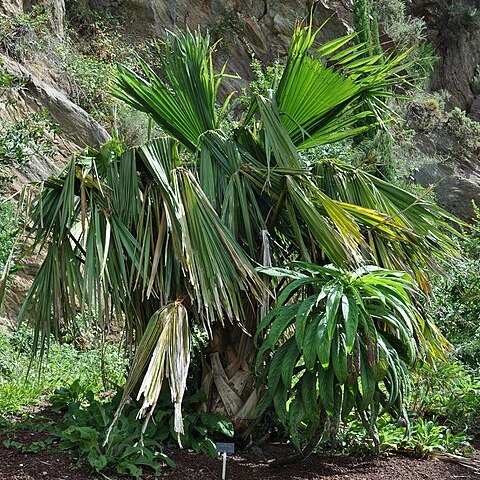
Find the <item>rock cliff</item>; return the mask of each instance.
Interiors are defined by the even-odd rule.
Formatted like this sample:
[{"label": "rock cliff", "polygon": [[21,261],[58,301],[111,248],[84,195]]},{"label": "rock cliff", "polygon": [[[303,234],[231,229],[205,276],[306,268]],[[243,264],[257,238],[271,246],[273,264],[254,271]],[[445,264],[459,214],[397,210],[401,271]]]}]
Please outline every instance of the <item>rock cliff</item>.
[{"label": "rock cliff", "polygon": [[[295,22],[312,16],[314,24],[318,25],[329,19],[322,31],[323,38],[327,39],[344,34],[351,29],[351,0],[201,0],[197,2],[154,0],[77,0],[104,17],[123,19],[120,27],[122,38],[135,46],[155,36],[160,37],[168,30],[202,27],[209,30],[214,38],[224,38],[219,50],[221,62],[228,61],[228,70],[247,80],[251,78],[250,62],[253,55],[267,63],[282,58],[287,49],[290,35]],[[431,79],[431,88],[446,90],[450,93],[449,108],[459,106],[467,111],[472,119],[480,119],[480,30],[474,26],[480,25],[480,13],[476,9],[476,0],[468,0],[452,6],[447,0],[415,0],[410,3],[410,13],[424,18],[428,27],[428,36],[436,48],[439,59]],[[61,129],[61,149],[65,156],[82,146],[99,144],[109,138],[105,129],[70,99],[61,78],[47,56],[21,64],[4,56],[0,57],[5,69],[23,81],[23,88],[0,98],[0,120],[18,119],[32,111],[48,110]],[[440,182],[436,188],[440,203],[467,219],[471,214],[470,200],[480,198],[480,163],[477,150],[456,152],[454,143],[448,140],[451,136],[440,122],[437,128],[428,132],[417,132],[418,151],[426,155],[432,154],[432,163],[422,165],[415,177],[424,185]],[[66,35],[66,9],[64,0],[43,0],[42,4],[50,15],[52,35],[60,40]],[[0,14],[14,16],[30,11],[37,0],[0,0]],[[32,159],[30,168],[20,175],[20,180],[37,179],[49,174],[55,166],[56,160],[50,164]],[[239,90],[245,85],[233,78],[228,88]],[[458,22],[466,27],[459,30]]]}]

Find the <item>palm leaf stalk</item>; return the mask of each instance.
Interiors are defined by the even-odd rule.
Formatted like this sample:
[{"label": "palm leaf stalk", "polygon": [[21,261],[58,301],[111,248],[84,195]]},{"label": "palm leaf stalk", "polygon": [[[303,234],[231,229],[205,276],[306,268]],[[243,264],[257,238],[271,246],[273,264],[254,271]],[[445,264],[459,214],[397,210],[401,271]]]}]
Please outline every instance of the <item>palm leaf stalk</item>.
[{"label": "palm leaf stalk", "polygon": [[[112,321],[125,321],[126,338],[135,354],[120,408],[135,394],[148,421],[164,381],[168,379],[176,413],[176,430],[181,433],[180,409],[190,358],[192,325],[201,325],[208,337],[208,348],[201,353],[208,409],[225,412],[239,427],[250,426],[262,390],[256,389],[253,367],[256,357],[262,363],[268,350],[273,352],[268,371],[277,371],[280,356],[290,352],[281,376],[287,385],[295,370],[290,361],[305,357],[306,367],[300,383],[310,390],[310,400],[320,406],[314,368],[326,370],[321,380],[330,384],[342,381],[334,393],[348,399],[339,403],[330,397],[322,400],[329,415],[347,401],[372,420],[375,416],[372,398],[380,398],[386,407],[400,409],[407,366],[419,351],[436,351],[443,340],[406,300],[418,298],[417,283],[428,292],[429,270],[455,250],[448,236],[452,219],[444,210],[337,160],[317,158],[314,163],[301,153],[312,147],[355,136],[367,128],[360,121],[367,116],[375,119],[400,79],[402,56],[364,58],[362,45],[349,46],[351,35],[313,49],[316,33],[309,27],[296,27],[284,71],[274,84],[277,88],[251,98],[251,104],[232,128],[227,101],[217,106],[218,89],[225,73],[215,74],[208,34],[190,33],[168,36],[162,55],[162,76],[141,61],[142,76],[121,66],[112,89],[115,96],[148,115],[161,127],[165,135],[137,148],[124,150],[113,141],[97,151],[89,150],[73,159],[61,174],[44,182],[30,209],[30,221],[35,243],[48,251],[21,312],[20,320],[30,318],[35,327],[34,348],[42,354],[52,333],[60,338],[66,324],[76,325],[77,313],[106,329]],[[293,260],[317,264],[320,270],[296,272],[301,286],[292,299],[259,267],[289,265]],[[305,289],[315,290],[325,291],[314,304],[315,318],[306,313],[296,334],[293,319]],[[363,388],[344,393],[348,360],[355,353]],[[328,326],[315,350],[303,351],[299,340],[319,336],[321,308],[328,308]],[[277,399],[275,382],[270,379],[266,396],[284,413],[289,387]],[[343,299],[358,316],[356,330],[346,325],[338,307]],[[262,322],[257,341],[266,340],[259,355],[253,339],[262,316],[274,307]],[[405,361],[393,340],[393,336],[410,348]],[[275,334],[280,317],[291,326]],[[408,273],[366,269],[366,264]],[[387,394],[379,393],[378,382],[388,385]],[[374,291],[378,301],[367,300]]]}]

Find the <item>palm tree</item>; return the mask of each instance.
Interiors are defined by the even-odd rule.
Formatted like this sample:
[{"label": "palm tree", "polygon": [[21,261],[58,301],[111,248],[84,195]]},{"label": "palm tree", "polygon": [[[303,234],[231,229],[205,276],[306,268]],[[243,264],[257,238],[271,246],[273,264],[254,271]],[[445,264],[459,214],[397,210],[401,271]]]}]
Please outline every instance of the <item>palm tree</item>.
[{"label": "palm tree", "polygon": [[[59,176],[45,180],[29,211],[35,244],[46,248],[46,257],[36,277],[19,318],[31,315],[35,328],[34,347],[43,353],[51,333],[60,336],[65,325],[75,328],[78,314],[103,328],[114,318],[125,321],[126,339],[135,351],[122,402],[135,392],[148,422],[164,381],[167,377],[176,411],[176,430],[182,432],[181,406],[189,366],[193,325],[199,325],[209,338],[202,355],[202,386],[207,394],[207,408],[226,413],[239,428],[254,416],[259,394],[252,371],[257,351],[253,338],[260,320],[275,301],[275,292],[286,284],[273,281],[257,267],[284,266],[295,260],[321,265],[332,264],[343,272],[369,265],[409,272],[423,291],[429,292],[429,270],[455,251],[449,237],[451,217],[437,206],[341,161],[316,155],[319,146],[353,137],[368,128],[364,118],[381,121],[388,110],[386,102],[401,79],[403,56],[365,57],[365,45],[351,45],[352,35],[313,48],[316,34],[311,27],[296,27],[284,70],[263,94],[252,95],[247,108],[234,119],[229,97],[219,106],[218,89],[226,73],[214,73],[209,36],[189,33],[169,36],[164,42],[160,75],[141,60],[142,76],[122,66],[114,82],[113,95],[148,115],[162,128],[164,135],[142,146],[123,151],[116,143],[109,143],[97,151],[89,150],[73,159]],[[423,324],[419,343],[426,345],[433,338],[427,324]]]}]

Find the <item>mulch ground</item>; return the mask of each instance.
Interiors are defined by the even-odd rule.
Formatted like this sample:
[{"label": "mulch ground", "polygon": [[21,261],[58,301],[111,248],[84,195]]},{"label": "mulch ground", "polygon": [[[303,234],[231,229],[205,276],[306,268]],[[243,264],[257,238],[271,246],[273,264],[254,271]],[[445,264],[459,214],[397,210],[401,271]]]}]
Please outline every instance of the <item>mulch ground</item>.
[{"label": "mulch ground", "polygon": [[[366,455],[311,455],[304,463],[273,468],[268,465],[268,460],[293,453],[290,449],[283,445],[272,444],[263,448],[264,459],[250,453],[240,454],[229,458],[227,462],[227,479],[242,480],[254,480],[258,479],[273,480],[287,479],[298,480],[398,480],[410,480],[427,479],[432,480],[461,479],[466,480],[473,479],[480,480],[480,475],[476,474],[471,470],[459,465],[437,460],[425,460],[399,455],[382,455],[377,457]],[[178,467],[166,476],[170,480],[188,480],[192,479],[217,480],[221,478],[222,463],[220,459],[200,458],[195,454],[183,451],[177,451],[172,456]]]},{"label": "mulch ground", "polygon": [[[288,446],[280,444],[267,444],[253,451],[239,452],[227,460],[227,480],[255,480],[259,479],[274,480],[286,479],[299,480],[394,480],[398,479],[405,480],[427,479],[434,480],[459,479],[463,480],[480,479],[480,475],[458,464],[433,459],[425,460],[399,455],[382,455],[377,457],[366,455],[312,455],[303,463],[275,468],[269,466],[269,461],[293,453]],[[4,431],[0,428],[0,480],[55,480],[120,479],[114,474],[99,475],[92,473],[90,469],[58,450],[53,443],[49,448],[33,453],[22,453],[19,449],[3,447],[3,441],[7,438],[26,445],[44,440],[48,437],[46,433],[28,430]],[[185,450],[176,450],[168,453],[178,466],[173,470],[165,469],[166,478],[170,480],[219,480],[221,476],[222,464],[221,460],[201,456]]]},{"label": "mulch ground", "polygon": [[[351,480],[410,480],[425,479],[434,480],[457,479],[467,480],[472,479],[478,480],[480,476],[462,466],[437,460],[422,460],[395,455],[375,457],[353,455],[345,456],[313,455],[301,464],[272,468],[264,461],[248,454],[229,457],[227,465],[227,479],[244,480],[266,479],[271,480],[289,479],[296,480]],[[25,454],[0,446],[0,480],[63,480],[114,479],[116,475],[98,476],[84,466],[79,467],[76,462],[63,453],[55,449]],[[220,460],[202,457],[185,451],[172,454],[177,465],[176,469],[170,471],[165,477],[170,480],[210,479],[220,480],[222,465]],[[285,447],[272,445],[268,447],[269,452],[283,454]]]}]

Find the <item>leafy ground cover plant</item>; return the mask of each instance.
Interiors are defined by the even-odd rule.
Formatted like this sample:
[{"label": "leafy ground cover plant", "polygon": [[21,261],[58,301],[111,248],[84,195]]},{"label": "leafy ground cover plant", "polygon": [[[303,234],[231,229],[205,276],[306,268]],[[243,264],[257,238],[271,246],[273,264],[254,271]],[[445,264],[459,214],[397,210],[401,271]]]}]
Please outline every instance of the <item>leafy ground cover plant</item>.
[{"label": "leafy ground cover plant", "polygon": [[217,415],[199,411],[198,407],[206,399],[202,393],[185,398],[185,410],[189,412],[184,416],[184,433],[179,436],[175,431],[173,408],[168,396],[163,396],[159,401],[151,422],[144,431],[137,419],[139,406],[129,405],[124,408],[106,442],[107,433],[122,396],[120,391],[113,399],[105,401],[95,400],[93,392],[80,389],[77,381],[68,386],[56,391],[51,400],[55,410],[66,411],[64,417],[55,430],[60,439],[59,448],[67,450],[72,450],[82,458],[86,458],[91,467],[98,472],[112,470],[120,474],[127,474],[134,478],[142,478],[145,467],[156,475],[160,475],[164,466],[174,467],[174,463],[164,452],[164,448],[179,441],[186,448],[216,457],[215,438],[224,439],[233,436],[233,427],[230,421]]},{"label": "leafy ground cover plant", "polygon": [[447,363],[440,363],[434,366],[424,365],[419,369],[414,377],[414,385],[410,402],[410,407],[417,415],[421,415],[427,418],[437,418],[443,423],[455,429],[468,429],[475,433],[480,420],[480,377],[477,370],[463,364],[453,358]]},{"label": "leafy ground cover plant", "polygon": [[[390,416],[386,415],[378,419],[377,424],[381,452],[401,452],[423,457],[433,452],[445,452],[453,454],[466,455],[471,454],[474,450],[470,442],[472,438],[463,431],[453,432],[450,428],[440,424],[434,420],[425,420],[420,417],[411,417],[409,427],[400,423]],[[361,451],[374,451],[374,443],[368,441],[368,432],[359,420],[351,419],[339,432],[338,448],[345,453]]]},{"label": "leafy ground cover plant", "polygon": [[60,345],[55,342],[51,342],[49,354],[42,366],[36,361],[31,366],[31,343],[33,338],[28,329],[23,329],[13,336],[0,329],[0,414],[12,413],[21,410],[26,405],[34,405],[46,398],[67,381],[79,378],[79,389],[97,392],[105,390],[103,372],[108,378],[110,382],[107,388],[124,383],[125,358],[116,345],[107,345],[103,352],[101,348],[84,351],[79,351],[71,344]]}]

